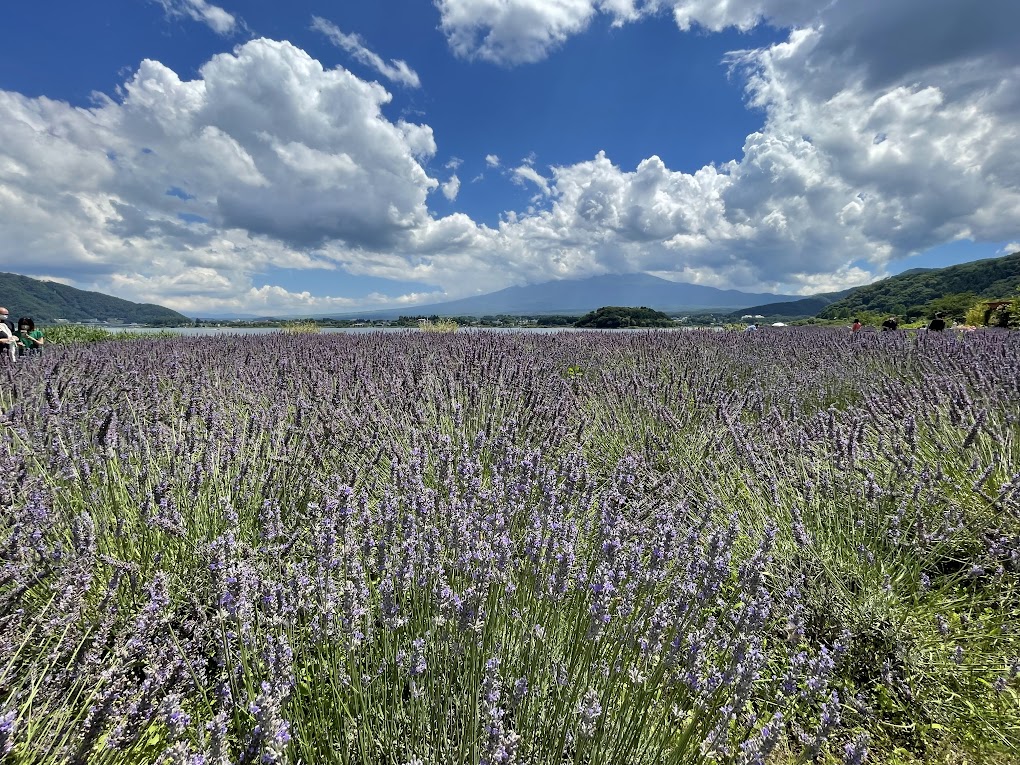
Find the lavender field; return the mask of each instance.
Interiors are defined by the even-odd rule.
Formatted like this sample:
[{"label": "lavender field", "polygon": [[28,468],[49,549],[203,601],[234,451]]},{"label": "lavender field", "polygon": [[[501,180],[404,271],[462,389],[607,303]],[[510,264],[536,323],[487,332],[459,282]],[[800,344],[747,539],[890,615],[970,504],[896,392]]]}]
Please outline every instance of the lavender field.
[{"label": "lavender field", "polygon": [[1009,763],[1020,759],[1020,332],[849,335],[845,329],[791,329],[753,334],[667,331],[605,334],[388,333],[156,339],[54,348],[3,372],[0,525],[0,761],[15,763],[472,763]]}]

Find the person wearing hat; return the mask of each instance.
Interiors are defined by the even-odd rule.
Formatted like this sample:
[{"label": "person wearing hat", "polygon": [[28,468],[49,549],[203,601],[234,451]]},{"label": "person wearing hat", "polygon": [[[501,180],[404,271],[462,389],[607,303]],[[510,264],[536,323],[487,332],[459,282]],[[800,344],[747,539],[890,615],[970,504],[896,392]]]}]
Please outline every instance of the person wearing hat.
[{"label": "person wearing hat", "polygon": [[0,354],[5,354],[12,363],[16,361],[18,350],[18,341],[15,332],[15,328],[9,316],[8,308],[0,307],[0,347]]},{"label": "person wearing hat", "polygon": [[946,323],[944,319],[944,313],[938,311],[927,327],[928,331],[943,331],[946,327]]}]

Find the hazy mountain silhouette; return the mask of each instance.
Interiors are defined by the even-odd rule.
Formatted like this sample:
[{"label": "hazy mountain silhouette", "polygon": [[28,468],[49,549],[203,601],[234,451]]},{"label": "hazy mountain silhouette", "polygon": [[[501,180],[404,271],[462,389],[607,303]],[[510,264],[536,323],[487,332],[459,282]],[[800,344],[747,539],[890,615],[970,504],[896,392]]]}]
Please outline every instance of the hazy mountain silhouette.
[{"label": "hazy mountain silhouette", "polygon": [[584,314],[604,306],[642,306],[665,312],[680,312],[700,310],[715,310],[730,311],[757,304],[787,300],[797,296],[744,292],[670,281],[646,274],[607,275],[571,280],[560,280],[531,285],[510,287],[496,292],[440,303],[334,315],[345,318],[355,316],[380,318],[427,315],[452,316]]}]

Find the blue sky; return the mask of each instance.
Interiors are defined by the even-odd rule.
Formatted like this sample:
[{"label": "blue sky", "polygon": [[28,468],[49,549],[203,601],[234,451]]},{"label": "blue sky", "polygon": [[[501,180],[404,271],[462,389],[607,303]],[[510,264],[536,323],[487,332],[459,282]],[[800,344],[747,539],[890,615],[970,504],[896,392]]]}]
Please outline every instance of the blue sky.
[{"label": "blue sky", "polygon": [[0,37],[0,236],[8,270],[198,314],[231,313],[312,314],[436,302],[527,283],[635,271],[727,288],[807,294],[861,284],[911,267],[948,265],[1020,249],[1020,56],[1008,32],[1020,21],[1020,3],[988,0],[976,11],[955,0],[839,0],[826,4],[802,0],[438,0],[380,0],[370,3],[173,0],[98,0],[92,3],[16,4],[4,9]]}]

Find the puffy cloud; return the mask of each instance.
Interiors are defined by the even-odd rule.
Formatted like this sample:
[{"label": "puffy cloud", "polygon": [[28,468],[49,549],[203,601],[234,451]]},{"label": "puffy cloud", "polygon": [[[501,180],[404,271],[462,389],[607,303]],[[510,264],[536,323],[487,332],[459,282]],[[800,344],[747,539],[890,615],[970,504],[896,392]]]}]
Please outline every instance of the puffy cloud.
[{"label": "puffy cloud", "polygon": [[445,198],[450,201],[455,200],[459,192],[461,182],[456,174],[454,173],[446,183],[442,184],[441,190]]},{"label": "puffy cloud", "polygon": [[[656,4],[669,7],[679,28],[686,31],[696,26],[713,31],[719,31],[729,26],[747,31],[765,20],[779,27],[799,27],[810,22],[823,6],[814,0],[728,0],[722,3],[711,0],[674,0]],[[862,0],[856,4],[857,12],[863,15],[862,6],[875,5],[874,0]],[[844,0],[836,0],[834,5]]]},{"label": "puffy cloud", "polygon": [[175,184],[206,203],[195,210],[222,227],[243,229],[306,248],[333,238],[366,246],[386,246],[400,230],[416,226],[426,214],[425,195],[438,183],[429,178],[418,161],[436,152],[430,128],[402,122],[390,123],[379,111],[391,96],[380,86],[364,82],[343,69],[325,71],[319,63],[288,43],[257,40],[240,47],[235,53],[218,55],[201,68],[201,80],[185,83],[159,63],[145,62],[127,86],[123,106],[105,108],[103,116],[116,121],[119,133],[147,144],[155,154],[144,161],[167,174],[184,167],[188,175]]},{"label": "puffy cloud", "polygon": [[536,61],[545,57],[550,49],[561,43],[570,36],[585,29],[595,12],[594,4],[589,0],[435,0],[441,15],[441,26],[453,51],[459,56],[480,58],[498,63],[513,64]]},{"label": "puffy cloud", "polygon": [[154,0],[162,6],[168,17],[188,18],[205,24],[220,35],[229,35],[236,31],[241,25],[237,18],[220,7],[210,4],[203,0]]},{"label": "puffy cloud", "polygon": [[680,29],[686,31],[696,27],[716,32],[731,27],[746,31],[766,22],[778,28],[825,30],[816,65],[836,73],[844,73],[848,64],[865,70],[871,84],[889,84],[907,73],[957,64],[971,65],[976,61],[989,61],[995,69],[1020,64],[1020,50],[1013,42],[1013,31],[1020,22],[1020,5],[1010,0],[988,0],[972,7],[955,0],[898,0],[892,3],[875,0],[836,0],[827,4],[811,0],[582,0],[437,0],[442,28],[456,54],[512,65],[540,60],[570,36],[584,31],[594,16],[604,13],[615,26],[668,12]]},{"label": "puffy cloud", "polygon": [[526,180],[536,185],[544,196],[549,196],[550,190],[548,181],[529,164],[524,164],[512,170],[512,177],[515,183],[523,186]]},{"label": "puffy cloud", "polygon": [[759,134],[749,137],[741,167],[741,202],[732,206],[735,214],[807,204],[814,225],[801,236],[826,229],[824,223],[836,220],[848,234],[863,238],[864,253],[880,260],[887,251],[903,255],[962,237],[998,241],[1011,235],[1020,205],[1020,152],[1016,140],[1016,116],[1009,98],[1018,73],[1016,67],[983,67],[981,87],[962,87],[963,82],[976,84],[972,67],[930,69],[925,61],[890,84],[877,85],[862,65],[856,77],[834,72],[834,63],[825,51],[829,28],[796,32],[786,44],[744,54],[741,62],[749,67],[749,90],[755,103],[767,111],[767,123]]},{"label": "puffy cloud", "polygon": [[500,165],[500,160],[498,156],[494,154],[488,154],[485,158],[486,165],[490,168],[498,168]]},{"label": "puffy cloud", "polygon": [[[881,274],[886,261],[961,238],[996,241],[1015,237],[1020,214],[1020,149],[1016,128],[1020,112],[1020,50],[1010,38],[1020,19],[1020,5],[1006,0],[993,0],[974,9],[951,0],[900,0],[894,3],[797,0],[669,0],[570,3],[539,10],[528,0],[447,0],[438,4],[454,51],[511,64],[536,60],[602,12],[618,23],[668,11],[681,29],[749,29],[762,22],[791,29],[787,41],[761,50],[734,52],[729,63],[746,80],[749,103],[765,113],[763,128],[748,137],[741,160],[690,175],[669,172],[654,156],[629,173],[613,167],[605,156],[558,171],[548,188],[528,164],[513,171],[513,179],[534,181],[554,201],[551,210],[507,218],[517,230],[533,232],[533,243],[583,248],[604,268],[659,269],[692,278],[747,286],[765,283],[810,291],[819,285],[846,286]],[[537,27],[522,31],[513,21],[528,14]]]},{"label": "puffy cloud", "polygon": [[[438,186],[421,164],[436,151],[430,127],[386,120],[380,112],[390,95],[379,85],[364,82],[343,69],[328,70],[289,43],[255,40],[207,62],[196,81],[184,81],[161,63],[145,60],[123,88],[123,98],[86,109],[0,90],[0,237],[16,252],[31,253],[30,267],[37,273],[76,274],[79,285],[106,284],[113,274],[139,290],[124,295],[159,300],[180,308],[198,305],[194,283],[183,277],[211,267],[223,279],[199,281],[241,288],[250,277],[272,265],[297,268],[319,267],[309,254],[329,244],[331,253],[387,249],[429,219],[425,197]],[[158,285],[167,292],[142,291],[145,284]]]},{"label": "puffy cloud", "polygon": [[[541,60],[571,36],[586,30],[595,16],[605,13],[615,27],[673,8],[677,22],[684,30],[696,23],[712,30],[734,25],[748,30],[759,22],[765,14],[762,5],[769,0],[744,1],[735,0],[719,3],[713,0],[572,0],[434,0],[441,16],[441,27],[454,54],[467,58],[476,58],[503,65],[517,65]],[[773,0],[774,4],[797,4],[798,0]],[[799,4],[810,8],[814,3],[810,0],[799,0]]]},{"label": "puffy cloud", "polygon": [[421,84],[418,74],[403,60],[393,60],[388,64],[377,54],[368,49],[359,35],[344,33],[334,24],[320,17],[313,17],[312,28],[324,34],[333,44],[349,53],[354,59],[376,71],[391,81],[412,88],[419,88]]}]

